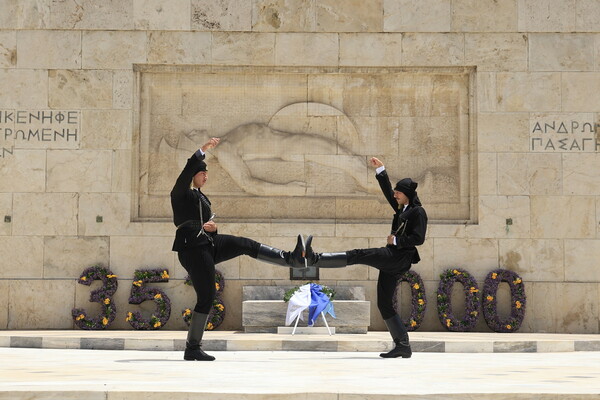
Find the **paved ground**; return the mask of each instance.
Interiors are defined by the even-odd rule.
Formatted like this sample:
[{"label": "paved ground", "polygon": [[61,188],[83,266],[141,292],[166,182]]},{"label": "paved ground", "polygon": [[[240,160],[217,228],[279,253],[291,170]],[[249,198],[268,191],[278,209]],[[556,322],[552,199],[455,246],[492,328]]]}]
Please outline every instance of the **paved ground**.
[{"label": "paved ground", "polygon": [[2,348],[0,352],[0,399],[101,399],[105,400],[128,399],[251,399],[265,398],[274,399],[308,398],[321,399],[356,399],[409,398],[425,394],[426,398],[529,399],[600,399],[600,352],[528,353],[415,353],[411,359],[381,359],[376,352],[264,352],[242,351],[211,352],[218,358],[213,362],[185,362],[180,351],[81,350]]}]

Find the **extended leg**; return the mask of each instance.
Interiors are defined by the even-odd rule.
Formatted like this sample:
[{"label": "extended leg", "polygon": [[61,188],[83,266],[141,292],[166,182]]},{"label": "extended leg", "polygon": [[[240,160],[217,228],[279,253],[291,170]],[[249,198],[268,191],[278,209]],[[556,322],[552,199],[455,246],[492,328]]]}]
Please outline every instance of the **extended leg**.
[{"label": "extended leg", "polygon": [[307,238],[306,245],[306,258],[308,266],[315,266],[321,268],[337,268],[344,267],[348,265],[347,252],[327,253],[315,253],[311,247],[312,243],[313,236],[312,235]]}]

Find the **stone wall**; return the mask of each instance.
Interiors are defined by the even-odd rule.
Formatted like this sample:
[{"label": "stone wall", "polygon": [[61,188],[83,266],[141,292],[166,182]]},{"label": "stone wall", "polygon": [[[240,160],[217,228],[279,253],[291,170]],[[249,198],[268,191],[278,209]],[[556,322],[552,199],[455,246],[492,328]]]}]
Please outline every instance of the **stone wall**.
[{"label": "stone wall", "polygon": [[[470,70],[467,140],[452,158],[467,174],[469,185],[464,201],[473,209],[453,219],[451,206],[436,206],[438,191],[424,186],[419,195],[430,202],[433,215],[419,263],[413,269],[423,277],[430,302],[422,330],[443,330],[435,311],[435,292],[442,270],[459,266],[472,272],[481,286],[488,271],[501,266],[518,272],[525,282],[528,300],[523,332],[600,333],[600,189],[598,145],[600,102],[600,7],[596,0],[372,0],[251,0],[108,1],[6,0],[0,2],[0,301],[8,306],[0,310],[0,329],[72,329],[71,308],[84,307],[92,314],[100,308],[87,302],[91,288],[75,283],[83,269],[94,264],[108,265],[120,280],[114,300],[118,309],[113,329],[130,329],[125,313],[141,307],[127,304],[134,269],[167,267],[171,281],[153,285],[166,291],[173,303],[172,317],[165,329],[184,329],[178,310],[193,304],[193,290],[182,282],[186,274],[170,250],[174,229],[159,206],[150,206],[150,214],[139,214],[143,184],[139,161],[151,158],[142,152],[144,124],[160,130],[160,120],[140,120],[144,110],[143,71],[168,70],[170,82],[153,99],[162,100],[165,108],[181,97],[177,76],[184,69],[245,69],[250,76],[263,69],[286,71],[306,67],[332,72],[368,67],[374,71],[403,69],[415,77],[426,69]],[[382,245],[388,230],[389,211],[381,207],[381,217],[370,215],[360,224],[328,209],[319,219],[286,218],[284,201],[278,206],[281,213],[251,221],[237,212],[229,194],[219,194],[218,182],[227,182],[227,173],[216,173],[205,190],[229,218],[218,223],[220,232],[247,236],[283,248],[291,248],[298,233],[316,234],[315,248],[333,251]],[[226,279],[224,300],[228,311],[222,329],[240,329],[243,285],[290,285],[289,271],[244,257],[219,265]],[[372,308],[370,329],[384,329],[374,302],[377,271],[361,265],[321,272],[321,283],[364,287]],[[446,153],[443,147],[426,147],[441,129],[439,124],[422,133],[425,145],[414,153],[439,160]],[[377,148],[362,147],[373,136],[367,135],[352,145],[351,155],[390,157]],[[376,145],[394,138],[393,128],[372,129],[377,135]],[[391,163],[389,172],[394,179],[404,176],[405,165]],[[382,202],[375,195],[359,208],[378,210]],[[172,179],[157,174],[158,188]],[[500,292],[501,304],[508,302],[505,286]],[[407,293],[402,289],[403,310],[406,314]],[[330,193],[336,206],[345,199]],[[461,296],[456,296],[455,307],[461,309]],[[489,330],[481,319],[478,330]],[[251,201],[265,201],[260,194]],[[277,170],[277,164],[262,167]]]}]

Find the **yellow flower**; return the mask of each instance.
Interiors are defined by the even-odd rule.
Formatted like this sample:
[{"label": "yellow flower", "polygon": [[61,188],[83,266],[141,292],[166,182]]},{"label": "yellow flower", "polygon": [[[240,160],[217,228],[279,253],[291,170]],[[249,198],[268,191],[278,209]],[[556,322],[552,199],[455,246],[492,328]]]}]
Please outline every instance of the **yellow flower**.
[{"label": "yellow flower", "polygon": [[459,275],[461,273],[456,269],[454,269],[453,272],[455,275]]},{"label": "yellow flower", "polygon": [[169,277],[168,272],[165,270],[164,269],[161,275],[161,278],[164,279],[168,279]]},{"label": "yellow flower", "polygon": [[492,279],[497,279],[497,273],[492,273]]},{"label": "yellow flower", "polygon": [[424,303],[425,303],[423,299],[419,299],[418,302],[419,305],[424,305]]},{"label": "yellow flower", "polygon": [[488,295],[486,298],[486,300],[491,301],[494,299],[491,295]]},{"label": "yellow flower", "polygon": [[480,291],[474,287],[471,287],[469,291],[471,292],[469,293],[476,293]]},{"label": "yellow flower", "polygon": [[77,316],[76,319],[77,321],[81,320],[85,318],[84,314],[81,314]]},{"label": "yellow flower", "polygon": [[158,293],[153,297],[156,299],[162,299],[162,295],[159,293]]},{"label": "yellow flower", "polygon": [[520,301],[516,301],[515,304],[517,309],[520,309],[522,307],[522,303]]},{"label": "yellow flower", "polygon": [[511,328],[512,330],[512,326],[510,325],[506,325],[506,328],[510,330]]},{"label": "yellow flower", "polygon": [[410,326],[413,327],[415,327],[417,325],[416,321],[412,320],[410,322]]},{"label": "yellow flower", "polygon": [[190,315],[191,314],[191,310],[188,308],[189,309],[185,309],[184,314],[186,316]]},{"label": "yellow flower", "polygon": [[219,283],[215,283],[215,286],[217,291],[220,290],[220,287]]},{"label": "yellow flower", "polygon": [[137,280],[139,281],[133,281],[133,283],[132,284],[136,286],[141,287],[142,283],[143,283],[142,280]]},{"label": "yellow flower", "polygon": [[414,289],[417,290],[421,287],[420,286],[418,283],[415,283],[413,286]]},{"label": "yellow flower", "polygon": [[450,327],[452,324],[450,319],[446,319],[446,323],[447,327]]},{"label": "yellow flower", "polygon": [[108,320],[105,316],[102,320],[102,324],[105,325],[109,324],[108,323]]},{"label": "yellow flower", "polygon": [[161,322],[159,321],[158,321],[152,326],[155,328],[157,328],[161,326]]},{"label": "yellow flower", "polygon": [[447,314],[443,314],[444,319],[446,316],[447,318]]},{"label": "yellow flower", "polygon": [[87,277],[83,276],[80,278],[82,281],[86,281],[87,279]]},{"label": "yellow flower", "polygon": [[219,311],[223,311],[224,310],[224,306],[222,304],[218,304],[217,306],[216,304],[216,307]]},{"label": "yellow flower", "polygon": [[117,276],[113,274],[109,274],[105,276],[110,279],[113,278],[117,278]]},{"label": "yellow flower", "polygon": [[472,311],[470,314],[474,316],[477,316],[478,315],[478,311]]},{"label": "yellow flower", "polygon": [[214,328],[213,324],[209,322],[206,327],[207,327],[207,330],[212,330]]},{"label": "yellow flower", "polygon": [[512,282],[515,284],[519,284],[523,281],[519,278],[518,278]]},{"label": "yellow flower", "polygon": [[110,298],[105,298],[103,302],[104,302],[105,306],[106,305],[110,304]]},{"label": "yellow flower", "polygon": [[128,312],[126,319],[126,321],[128,321],[132,320],[133,316],[132,312]]}]

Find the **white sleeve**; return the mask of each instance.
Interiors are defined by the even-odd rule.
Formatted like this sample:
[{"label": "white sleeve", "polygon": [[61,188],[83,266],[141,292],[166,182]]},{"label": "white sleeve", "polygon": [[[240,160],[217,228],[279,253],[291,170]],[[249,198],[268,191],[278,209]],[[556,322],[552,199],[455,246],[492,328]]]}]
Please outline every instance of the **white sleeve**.
[{"label": "white sleeve", "polygon": [[381,167],[376,168],[376,173],[377,175],[384,171],[385,170],[385,166],[381,166]]}]

